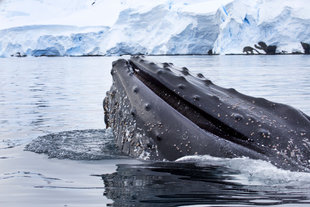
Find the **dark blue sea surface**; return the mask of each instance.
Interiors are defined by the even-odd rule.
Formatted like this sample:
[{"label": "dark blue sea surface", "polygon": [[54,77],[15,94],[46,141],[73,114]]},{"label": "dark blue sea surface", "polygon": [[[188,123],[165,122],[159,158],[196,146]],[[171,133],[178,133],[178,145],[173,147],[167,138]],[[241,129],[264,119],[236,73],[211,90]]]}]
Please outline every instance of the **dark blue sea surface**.
[{"label": "dark blue sea surface", "polygon": [[[59,57],[55,58],[0,58],[0,206],[7,206],[121,206],[279,206],[283,207],[300,206],[310,206],[310,173],[292,172],[279,169],[267,162],[245,158],[221,159],[208,156],[188,156],[173,162],[154,162],[130,158],[119,153],[113,142],[113,136],[110,130],[105,130],[102,102],[106,92],[112,84],[110,72],[112,63],[117,57]],[[310,115],[310,57],[302,55],[283,55],[278,56],[153,56],[148,58],[160,62],[171,62],[180,67],[186,66],[193,73],[201,73],[216,84],[229,88],[234,88],[243,93],[291,105]]]}]

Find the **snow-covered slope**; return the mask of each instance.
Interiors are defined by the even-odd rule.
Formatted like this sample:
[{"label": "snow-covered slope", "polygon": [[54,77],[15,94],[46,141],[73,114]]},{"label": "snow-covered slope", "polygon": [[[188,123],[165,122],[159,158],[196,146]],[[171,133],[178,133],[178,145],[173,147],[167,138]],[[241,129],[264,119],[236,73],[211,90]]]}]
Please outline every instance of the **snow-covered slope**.
[{"label": "snow-covered slope", "polygon": [[45,0],[26,0],[22,1],[2,0],[0,4],[0,57],[7,57],[14,55],[25,55],[40,56],[44,55],[67,56],[90,55],[151,54],[207,54],[210,49],[217,53],[223,54],[234,53],[242,53],[243,46],[252,46],[262,40],[269,45],[277,45],[277,52],[285,51],[289,52],[302,51],[300,41],[310,43],[310,5],[307,0],[209,0],[160,0],[156,1],[134,0],[76,0],[70,1],[56,0],[51,1]]},{"label": "snow-covered slope", "polygon": [[220,33],[214,45],[215,52],[223,54],[232,53],[240,53],[243,47],[248,45],[252,46],[259,41],[263,41],[270,45],[277,45],[279,52],[284,51],[291,52],[302,51],[300,41],[310,43],[310,5],[308,0],[257,0],[253,1],[243,0],[236,0],[217,11],[217,18],[220,22]]},{"label": "snow-covered slope", "polygon": [[14,27],[14,28],[2,30],[0,32],[0,56],[7,57],[12,55],[17,56],[29,55],[32,56],[44,56],[85,55],[101,55],[100,51],[98,47],[104,36],[103,34],[108,31],[109,27],[77,27],[73,26],[51,25],[46,26],[42,25],[36,25],[34,26]]},{"label": "snow-covered slope", "polygon": [[174,11],[165,5],[159,5],[146,12],[141,13],[131,9],[128,9],[121,12],[118,20],[105,37],[101,47],[108,54],[129,54],[136,53],[159,54],[180,54],[207,53],[208,50],[212,48],[218,34],[218,27],[214,18],[214,15],[198,15],[190,13]]}]

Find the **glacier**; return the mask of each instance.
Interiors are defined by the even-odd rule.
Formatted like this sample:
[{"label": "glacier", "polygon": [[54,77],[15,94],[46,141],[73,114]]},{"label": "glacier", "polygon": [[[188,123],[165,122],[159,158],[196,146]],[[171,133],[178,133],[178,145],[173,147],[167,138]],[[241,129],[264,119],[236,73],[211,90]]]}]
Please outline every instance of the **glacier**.
[{"label": "glacier", "polygon": [[[140,0],[116,0],[112,2],[107,0],[75,0],[70,2],[58,0],[53,1],[41,0],[26,0],[22,2],[10,0],[0,1],[0,15],[2,19],[0,26],[0,57],[22,56],[82,56],[139,54],[160,55],[195,54],[207,54],[211,51],[217,54],[240,54],[245,46],[253,46],[260,41],[264,41],[269,45],[276,45],[279,53],[289,53],[304,52],[300,42],[310,43],[310,6],[306,0],[255,0],[251,1],[243,0],[163,0],[148,2]],[[32,8],[38,8],[35,12]]]},{"label": "glacier", "polygon": [[295,52],[302,52],[300,41],[310,43],[310,6],[308,2],[303,0],[292,1],[286,0],[259,0],[253,1],[237,0],[230,3],[225,6],[225,12],[218,10],[217,14],[220,26],[220,33],[214,44],[214,51],[221,54],[236,53],[240,53],[242,48],[243,47],[248,45],[252,46],[259,41],[263,41],[270,45],[276,45],[278,48],[278,52],[286,51],[290,53]]},{"label": "glacier", "polygon": [[58,25],[36,25],[32,26],[25,26],[6,29],[0,31],[0,57],[17,56],[63,56],[94,55],[100,55],[100,51],[98,47],[104,36],[103,33],[107,32],[109,28],[105,26],[89,27],[82,27]]}]

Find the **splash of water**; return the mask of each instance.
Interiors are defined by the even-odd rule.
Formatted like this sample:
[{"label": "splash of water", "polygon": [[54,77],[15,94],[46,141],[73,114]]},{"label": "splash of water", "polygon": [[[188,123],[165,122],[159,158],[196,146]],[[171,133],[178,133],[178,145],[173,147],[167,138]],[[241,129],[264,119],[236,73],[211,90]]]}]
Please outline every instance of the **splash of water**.
[{"label": "splash of water", "polygon": [[25,146],[25,151],[31,151],[37,153],[42,153],[47,154],[49,158],[67,159],[78,160],[89,160],[112,159],[122,159],[126,157],[122,154],[115,145],[113,135],[111,130],[89,129],[87,130],[79,130],[67,131],[40,136],[32,141],[32,142]]}]

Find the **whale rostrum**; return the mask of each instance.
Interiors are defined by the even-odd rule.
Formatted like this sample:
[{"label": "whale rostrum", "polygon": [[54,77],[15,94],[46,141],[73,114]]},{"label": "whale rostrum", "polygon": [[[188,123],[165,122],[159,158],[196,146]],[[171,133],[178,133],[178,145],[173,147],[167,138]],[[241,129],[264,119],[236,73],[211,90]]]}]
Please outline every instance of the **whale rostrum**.
[{"label": "whale rostrum", "polygon": [[287,105],[245,95],[238,92],[233,88],[228,89],[215,85],[201,74],[192,75],[186,67],[178,68],[171,63],[155,63],[142,56],[133,56],[129,60],[121,59],[114,62],[111,72],[113,79],[113,83],[104,100],[104,106],[106,126],[112,128],[118,146],[125,153],[131,156],[159,160],[174,160],[187,155],[208,155],[227,158],[244,157],[266,160],[281,168],[297,171],[310,171],[310,117],[299,110]]}]

